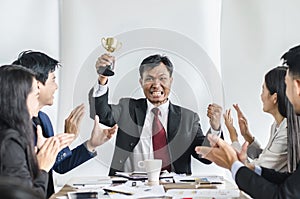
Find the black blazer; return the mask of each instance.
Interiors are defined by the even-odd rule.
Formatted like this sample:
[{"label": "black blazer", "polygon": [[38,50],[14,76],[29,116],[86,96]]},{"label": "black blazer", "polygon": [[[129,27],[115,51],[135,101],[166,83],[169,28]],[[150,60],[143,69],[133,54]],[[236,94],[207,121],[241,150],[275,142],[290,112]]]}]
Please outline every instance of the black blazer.
[{"label": "black blazer", "polygon": [[289,198],[300,198],[300,170],[298,166],[296,170],[293,174],[287,173],[283,173],[277,172],[272,169],[262,168],[262,175],[260,176],[246,167],[241,167],[238,171],[236,175],[236,179],[235,180],[240,189],[244,191],[248,194],[254,198],[271,198],[269,199],[282,198],[286,199]]},{"label": "black blazer", "polygon": [[[29,153],[28,144],[29,144],[19,132],[10,128],[5,125],[4,127],[0,120],[0,178],[4,177],[8,177],[12,180],[19,183],[20,186],[23,186],[35,192],[43,198],[46,198],[48,179],[48,174],[46,171],[42,170],[39,171],[37,176],[33,179],[32,175],[32,171],[29,165],[29,161],[28,151]],[[9,191],[15,191],[14,189]]]},{"label": "black blazer", "polygon": [[[126,98],[122,98],[117,105],[108,104],[108,91],[106,94],[95,98],[95,110],[100,119],[100,122],[108,126],[112,126],[117,123],[119,127],[117,134],[115,149],[112,161],[109,175],[114,175],[116,171],[124,171],[124,164],[127,159],[139,141],[145,119],[147,107],[147,103],[145,98],[140,99]],[[201,146],[205,140],[205,145],[209,145],[209,142],[203,134],[199,121],[200,120],[198,114],[179,106],[174,105],[170,103],[168,116],[167,139],[173,171],[177,173],[184,173],[191,174],[191,155],[195,158],[206,164],[212,163],[206,159],[200,158],[195,151],[195,146]]]}]

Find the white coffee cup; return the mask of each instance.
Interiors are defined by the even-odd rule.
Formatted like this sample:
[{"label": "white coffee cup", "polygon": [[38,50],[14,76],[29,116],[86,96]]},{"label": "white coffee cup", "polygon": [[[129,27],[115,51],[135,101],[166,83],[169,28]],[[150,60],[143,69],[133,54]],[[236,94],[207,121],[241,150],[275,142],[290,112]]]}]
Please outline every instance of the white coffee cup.
[{"label": "white coffee cup", "polygon": [[162,160],[160,159],[146,159],[148,160],[140,161],[139,160],[138,165],[140,168],[144,168],[147,174],[148,180],[150,182],[159,182],[159,178],[162,165]]}]

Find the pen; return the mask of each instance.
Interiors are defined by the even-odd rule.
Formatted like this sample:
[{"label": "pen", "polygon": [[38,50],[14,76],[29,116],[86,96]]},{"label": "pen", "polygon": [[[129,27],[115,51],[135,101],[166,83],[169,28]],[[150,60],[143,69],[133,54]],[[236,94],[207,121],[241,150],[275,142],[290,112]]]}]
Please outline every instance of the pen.
[{"label": "pen", "polygon": [[201,185],[212,184],[222,184],[222,182],[200,182],[199,184]]},{"label": "pen", "polygon": [[74,183],[73,186],[85,186],[85,184],[78,183]]},{"label": "pen", "polygon": [[[198,183],[202,185],[203,183],[203,185],[210,184],[222,184],[222,182],[200,182]],[[193,179],[183,179],[179,181],[183,182],[199,182],[197,180]]]},{"label": "pen", "polygon": [[194,179],[183,179],[179,181],[183,182],[196,182],[196,180]]},{"label": "pen", "polygon": [[103,188],[103,191],[113,193],[118,193],[126,195],[133,195],[133,193],[122,191],[115,190],[111,189]]},{"label": "pen", "polygon": [[112,184],[110,183],[101,183],[103,184],[99,183],[73,183],[73,186],[83,186],[81,187],[88,186],[100,186],[103,185],[101,186],[108,184]]}]

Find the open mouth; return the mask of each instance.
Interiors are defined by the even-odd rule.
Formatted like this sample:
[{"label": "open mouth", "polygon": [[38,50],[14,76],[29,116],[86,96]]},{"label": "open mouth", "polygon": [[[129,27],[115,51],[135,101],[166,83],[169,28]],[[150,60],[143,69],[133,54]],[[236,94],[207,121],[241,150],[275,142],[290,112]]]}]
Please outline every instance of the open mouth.
[{"label": "open mouth", "polygon": [[165,93],[162,91],[151,91],[150,94],[154,97],[159,97],[163,95]]}]

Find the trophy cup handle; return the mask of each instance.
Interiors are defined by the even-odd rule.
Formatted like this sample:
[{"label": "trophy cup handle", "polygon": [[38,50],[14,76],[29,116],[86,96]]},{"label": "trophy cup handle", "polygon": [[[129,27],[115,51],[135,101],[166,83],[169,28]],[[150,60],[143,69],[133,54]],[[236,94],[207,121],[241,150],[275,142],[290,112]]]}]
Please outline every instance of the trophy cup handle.
[{"label": "trophy cup handle", "polygon": [[120,42],[119,41],[115,50],[117,50],[121,48],[122,47],[122,43]]},{"label": "trophy cup handle", "polygon": [[106,38],[103,37],[101,40],[102,45],[106,50]]}]

